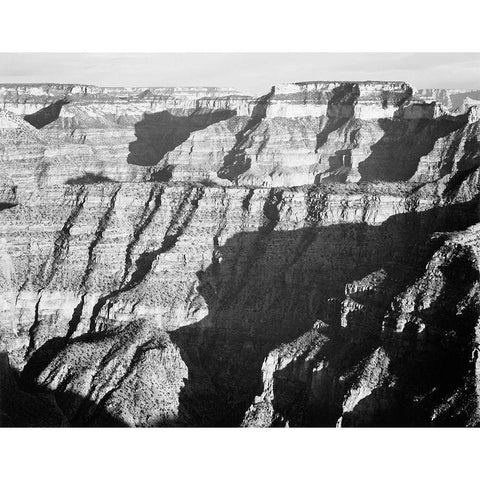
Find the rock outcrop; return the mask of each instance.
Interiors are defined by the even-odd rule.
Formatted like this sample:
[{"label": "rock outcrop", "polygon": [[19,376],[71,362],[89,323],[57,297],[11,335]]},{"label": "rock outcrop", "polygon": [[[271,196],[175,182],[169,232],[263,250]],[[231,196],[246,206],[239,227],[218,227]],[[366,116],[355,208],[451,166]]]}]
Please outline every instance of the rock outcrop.
[{"label": "rock outcrop", "polygon": [[282,187],[329,182],[390,181],[429,181],[456,170],[451,161],[422,160],[435,149],[445,151],[455,150],[457,137],[466,138],[463,129],[474,124],[471,113],[454,115],[438,101],[424,102],[411,86],[402,82],[306,82],[274,86],[268,94],[257,99],[227,89],[187,88],[120,89],[70,85],[0,86],[0,98],[8,115],[17,114],[19,120],[37,127],[38,133],[29,132],[29,142],[4,144],[0,159],[0,176],[11,176],[9,169],[12,160],[17,163],[15,174],[19,186],[28,190],[64,183],[90,183],[102,180],[140,182],[152,180],[202,181],[225,185],[241,185],[251,187]]},{"label": "rock outcrop", "polygon": [[476,104],[480,102],[480,90],[470,90],[448,89],[421,89],[417,91],[417,99],[424,101],[435,101],[440,103],[452,111],[461,111],[472,104]]},{"label": "rock outcrop", "polygon": [[342,304],[341,324],[336,328],[320,323],[297,339],[276,349],[269,354],[263,364],[263,393],[257,397],[245,415],[244,426],[298,425],[377,426],[435,425],[448,426],[477,425],[479,420],[478,378],[478,326],[480,307],[479,228],[477,224],[463,231],[437,236],[434,240],[440,243],[415,281],[400,288],[384,268],[346,286],[346,297]]},{"label": "rock outcrop", "polygon": [[27,405],[48,405],[42,425],[111,426],[166,426],[225,425],[264,426],[477,425],[480,217],[480,116],[476,105],[459,114],[435,101],[424,102],[411,86],[402,82],[309,82],[275,86],[258,100],[227,89],[114,89],[72,85],[0,86],[0,216],[0,350],[3,354],[0,410],[9,424],[29,424],[28,415],[11,410],[18,396]]}]

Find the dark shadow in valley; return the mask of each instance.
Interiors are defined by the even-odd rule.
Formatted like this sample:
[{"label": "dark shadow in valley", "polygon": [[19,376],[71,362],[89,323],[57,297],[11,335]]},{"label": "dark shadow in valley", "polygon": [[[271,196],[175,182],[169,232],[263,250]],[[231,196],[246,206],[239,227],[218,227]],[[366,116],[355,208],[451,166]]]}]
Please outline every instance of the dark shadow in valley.
[{"label": "dark shadow in valley", "polygon": [[135,135],[137,139],[129,144],[129,154],[126,161],[131,164],[145,166],[151,166],[158,165],[165,155],[173,150],[187,140],[192,132],[204,129],[211,125],[228,119],[234,116],[236,112],[232,110],[217,110],[207,113],[193,113],[187,116],[177,116],[167,111],[149,114],[145,113],[142,120],[135,124]]},{"label": "dark shadow in valley", "polygon": [[[354,342],[341,330],[337,313],[332,313],[332,300],[341,301],[345,295],[345,285],[382,269],[389,280],[389,286],[382,301],[386,304],[422,273],[426,263],[438,246],[438,240],[429,240],[433,232],[461,230],[479,221],[478,197],[467,203],[392,216],[381,225],[373,226],[364,223],[321,226],[312,221],[309,227],[291,231],[277,231],[281,190],[272,190],[264,209],[265,223],[257,232],[242,232],[234,235],[221,246],[215,238],[211,265],[197,273],[199,281],[198,293],[207,303],[209,314],[199,322],[169,333],[188,369],[188,376],[180,393],[179,417],[171,425],[198,426],[239,426],[250,403],[262,392],[262,363],[271,350],[295,339],[310,329],[316,320],[320,319],[327,323],[331,340],[323,352],[339,370],[356,364],[380,342],[382,318],[362,319],[371,323],[367,338],[357,336]],[[306,411],[299,416],[297,407],[306,397],[308,385],[300,383],[292,385],[287,383],[286,391],[279,382],[276,388],[283,391],[276,408],[292,418],[291,426],[302,425],[333,426],[338,408],[334,401],[324,403],[328,411]],[[86,340],[84,336],[69,340],[56,338],[47,342],[32,355],[22,375],[26,386],[32,386],[37,377],[67,343]],[[75,398],[65,392],[55,391],[56,403],[63,412],[70,411],[75,404],[94,413],[90,415],[92,425],[70,417],[70,424],[81,426],[109,426],[122,424],[104,411],[102,405],[89,405],[90,400]],[[138,272],[148,271],[152,256],[139,258]],[[167,250],[175,244],[179,231],[165,239],[162,248]],[[97,332],[89,334],[94,342],[110,332]],[[130,281],[136,284],[140,279],[133,274]]]},{"label": "dark shadow in valley", "polygon": [[35,128],[40,129],[57,120],[59,117],[62,107],[70,102],[66,99],[61,99],[51,104],[32,114],[25,115],[23,119],[35,127]]},{"label": "dark shadow in valley", "polygon": [[[208,305],[209,315],[198,323],[181,328],[169,334],[181,350],[182,357],[189,369],[189,378],[180,396],[180,410],[188,413],[186,423],[192,425],[231,426],[239,425],[247,408],[262,390],[262,362],[271,350],[298,337],[309,329],[318,318],[330,323],[334,351],[346,347],[349,352],[341,361],[353,366],[370,350],[379,342],[383,317],[371,318],[367,338],[358,337],[352,345],[341,330],[338,316],[329,315],[332,299],[343,300],[346,284],[383,268],[390,284],[382,301],[385,305],[423,272],[426,263],[438,246],[438,240],[429,240],[433,232],[461,230],[478,221],[478,198],[465,204],[395,215],[377,227],[364,224],[342,224],[312,227],[293,231],[277,231],[269,227],[258,232],[236,234],[214,252],[212,263],[206,270],[197,272],[200,283],[198,290]],[[307,417],[306,425],[331,425],[336,417],[318,412]]]},{"label": "dark shadow in valley", "polygon": [[[447,290],[441,291],[429,308],[416,312],[415,316],[423,322],[427,330],[420,335],[416,322],[408,323],[402,331],[396,332],[397,316],[385,317],[393,297],[416,279],[423,269],[423,265],[444,242],[446,236],[439,234],[428,240],[428,234],[424,239],[427,243],[410,252],[398,269],[414,266],[414,270],[404,279],[395,278],[388,272],[375,296],[361,291],[349,296],[369,308],[365,311],[351,311],[348,327],[341,330],[341,336],[332,335],[326,346],[316,354],[317,360],[328,359],[328,367],[318,376],[322,382],[321,389],[317,384],[316,389],[322,396],[311,402],[311,381],[296,381],[303,359],[296,360],[274,374],[274,408],[281,418],[289,419],[290,426],[309,426],[334,425],[340,415],[345,387],[338,384],[338,379],[346,376],[361,364],[380,345],[390,359],[389,372],[394,381],[377,387],[357,404],[354,409],[343,416],[342,426],[390,426],[464,426],[475,422],[476,410],[472,352],[475,352],[478,309],[474,303],[459,313],[458,305],[464,304],[479,278],[468,249],[457,249],[449,263],[441,268]],[[478,197],[468,203],[416,214],[423,225],[425,221],[433,227],[423,232],[463,230],[480,219]],[[380,331],[382,324],[386,325],[387,336]],[[367,302],[363,298],[366,294],[370,297]],[[391,253],[396,254],[396,247]],[[414,241],[421,240],[422,235]]]},{"label": "dark shadow in valley", "polygon": [[[449,290],[441,292],[429,308],[417,312],[428,333],[419,334],[418,327],[414,322],[407,324],[401,332],[395,332],[395,325],[388,325],[390,318],[386,318],[388,337],[382,339],[382,347],[390,358],[389,374],[395,381],[377,387],[368,395],[359,401],[353,410],[343,416],[342,426],[347,427],[390,427],[401,426],[424,427],[430,426],[459,427],[470,425],[476,421],[476,403],[474,361],[471,352],[475,351],[476,337],[475,330],[478,320],[478,309],[474,306],[466,308],[459,314],[458,306],[478,280],[478,273],[473,267],[470,260],[459,251],[458,256],[442,270]],[[397,322],[394,316],[391,321]]]}]

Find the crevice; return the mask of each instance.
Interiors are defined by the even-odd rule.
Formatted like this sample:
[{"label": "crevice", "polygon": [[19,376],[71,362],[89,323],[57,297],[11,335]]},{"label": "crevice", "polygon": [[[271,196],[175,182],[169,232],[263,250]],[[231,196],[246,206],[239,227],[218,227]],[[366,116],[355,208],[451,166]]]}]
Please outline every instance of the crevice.
[{"label": "crevice", "polygon": [[213,265],[218,264],[221,257],[219,253],[219,241],[220,237],[225,229],[227,224],[227,214],[229,210],[230,204],[230,196],[228,196],[225,187],[223,190],[222,204],[224,208],[222,214],[220,218],[219,225],[216,232],[213,237],[213,247],[212,258],[211,260]]},{"label": "crevice", "polygon": [[452,201],[456,195],[466,179],[475,171],[477,167],[474,167],[469,169],[457,171],[449,180],[446,186],[444,193],[445,198],[449,201]]},{"label": "crevice", "polygon": [[250,203],[254,193],[254,189],[252,188],[250,188],[247,195],[245,197],[242,202],[242,208],[245,213],[248,213],[250,208]]},{"label": "crevice", "polygon": [[280,218],[280,210],[279,205],[281,204],[283,197],[283,190],[275,188],[271,188],[268,197],[264,205],[263,212],[266,219],[266,222],[260,227],[259,231],[267,234],[273,231],[278,223]]},{"label": "crevice", "polygon": [[39,290],[37,294],[38,298],[35,305],[34,318],[32,325],[29,330],[29,343],[25,357],[27,359],[29,359],[33,353],[35,349],[35,338],[36,332],[40,322],[39,315],[39,309],[40,303],[42,296],[41,294],[42,290]]},{"label": "crevice", "polygon": [[0,202],[0,211],[12,208],[18,205],[19,204],[14,203]]},{"label": "crevice", "polygon": [[306,198],[307,210],[307,214],[306,218],[305,223],[312,226],[317,225],[321,223],[325,215],[325,213],[328,207],[328,203],[329,197],[328,193],[323,192],[318,190],[318,187],[311,187],[307,192]]},{"label": "crevice", "polygon": [[80,289],[84,290],[93,271],[96,262],[95,255],[95,250],[97,246],[103,238],[103,235],[110,221],[114,211],[117,196],[121,188],[120,184],[113,193],[108,206],[104,214],[99,221],[93,240],[90,245],[88,251],[88,256],[87,265],[80,284]]},{"label": "crevice", "polygon": [[226,189],[223,187],[223,192],[222,201],[223,211],[219,219],[219,224],[216,232],[214,235],[214,243],[218,244],[218,240],[221,235],[225,229],[227,224],[227,214],[229,210],[230,204],[230,197],[227,193]]},{"label": "crevice", "polygon": [[245,126],[236,136],[236,142],[232,149],[227,154],[224,158],[222,167],[218,170],[217,174],[219,178],[227,179],[233,181],[240,175],[249,169],[252,161],[246,157],[245,151],[252,139],[252,135],[266,117],[267,109],[274,92],[273,88],[270,93],[259,98],[257,103],[248,122]]},{"label": "crevice", "polygon": [[44,287],[48,286],[51,282],[59,266],[66,258],[68,254],[70,237],[70,230],[81,212],[87,197],[87,193],[83,185],[77,193],[75,205],[71,213],[65,222],[57,238],[54,243],[54,249],[50,267],[48,270],[47,267],[49,262],[47,261],[44,266],[43,279],[43,283]]},{"label": "crevice", "polygon": [[124,272],[121,283],[122,286],[126,280],[132,264],[132,253],[144,231],[148,228],[161,205],[163,192],[165,187],[154,184],[152,187],[148,198],[139,221],[135,227],[132,240],[127,246],[126,250]]},{"label": "crevice", "polygon": [[68,340],[75,332],[77,328],[80,323],[83,310],[86,293],[82,294],[79,304],[75,307],[75,308],[72,315],[71,321],[69,322],[68,329],[66,336]]},{"label": "crevice", "polygon": [[355,83],[342,83],[341,85],[332,90],[332,96],[328,102],[327,109],[327,122],[324,128],[318,133],[315,152],[316,154],[327,141],[330,134],[335,131],[341,128],[350,120],[354,118],[354,109],[360,94],[359,86]]}]

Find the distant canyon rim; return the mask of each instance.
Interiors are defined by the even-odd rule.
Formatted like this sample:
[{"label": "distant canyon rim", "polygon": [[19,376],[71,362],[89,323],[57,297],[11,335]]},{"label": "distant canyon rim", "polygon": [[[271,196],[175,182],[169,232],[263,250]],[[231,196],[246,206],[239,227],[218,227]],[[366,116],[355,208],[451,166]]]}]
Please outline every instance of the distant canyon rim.
[{"label": "distant canyon rim", "polygon": [[404,82],[364,82],[318,81],[277,85],[257,99],[232,89],[198,87],[118,88],[55,84],[2,84],[0,92],[0,426],[241,426],[246,427],[477,426],[480,418],[480,142],[480,90],[418,90]]}]

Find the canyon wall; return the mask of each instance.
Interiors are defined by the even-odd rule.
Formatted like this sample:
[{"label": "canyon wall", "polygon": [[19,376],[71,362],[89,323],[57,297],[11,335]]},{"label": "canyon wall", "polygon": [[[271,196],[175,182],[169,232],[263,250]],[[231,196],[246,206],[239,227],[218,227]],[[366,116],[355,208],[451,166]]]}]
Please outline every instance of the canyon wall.
[{"label": "canyon wall", "polygon": [[32,424],[27,405],[45,405],[42,424],[92,426],[112,425],[155,426],[243,425],[248,426],[473,425],[477,423],[479,287],[479,195],[480,187],[479,110],[474,106],[456,115],[440,103],[419,101],[413,88],[402,82],[309,82],[275,86],[258,100],[228,89],[185,88],[125,89],[67,85],[1,86],[0,124],[0,351],[5,352],[0,369],[3,384],[0,408],[4,424]]},{"label": "canyon wall", "polygon": [[470,105],[480,103],[480,90],[441,89],[419,89],[416,93],[416,95],[420,100],[429,102],[434,101],[441,103],[449,109],[453,111],[462,111]]},{"label": "canyon wall", "polygon": [[[196,181],[252,187],[297,186],[330,182],[389,181],[427,181],[457,170],[457,163],[472,155],[471,146],[476,140],[476,123],[469,112],[453,116],[442,103],[419,101],[410,85],[400,82],[306,82],[274,86],[265,96],[255,99],[230,89],[182,88],[123,89],[68,85],[0,86],[0,94],[4,115],[14,116],[18,131],[23,130],[22,141],[9,140],[3,134],[0,155],[0,177],[8,179],[15,177],[15,183],[27,190],[62,183],[89,183],[99,181],[143,182],[151,180]],[[429,155],[434,147],[445,152],[441,161],[433,160]],[[14,172],[9,169],[12,161],[17,165]],[[4,126],[1,131],[13,130]]]}]

